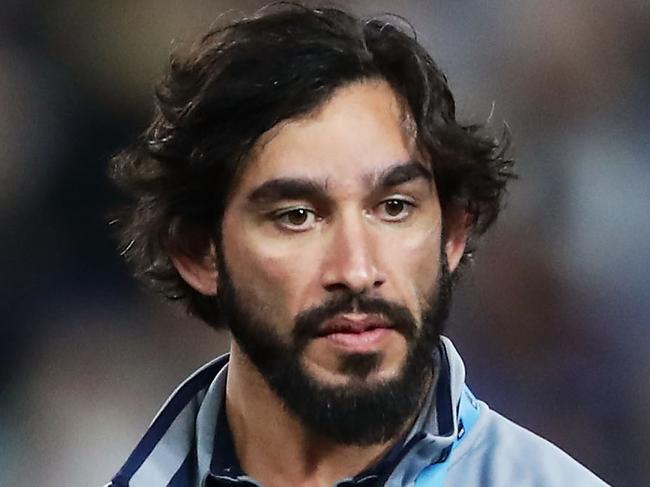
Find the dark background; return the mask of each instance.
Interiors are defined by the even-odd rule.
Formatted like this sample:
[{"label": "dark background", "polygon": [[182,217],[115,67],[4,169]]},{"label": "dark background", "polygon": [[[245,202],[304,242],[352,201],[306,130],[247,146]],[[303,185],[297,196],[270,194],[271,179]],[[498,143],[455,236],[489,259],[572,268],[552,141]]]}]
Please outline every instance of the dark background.
[{"label": "dark background", "polygon": [[[650,123],[650,2],[602,0],[540,1],[423,0],[396,2],[349,2],[365,13],[397,12],[412,20],[422,40],[447,73],[463,120],[486,120],[495,105],[492,121],[497,130],[505,119],[512,130],[521,178],[513,187],[502,219],[483,241],[475,266],[460,285],[449,330],[466,362],[470,387],[495,409],[556,443],[613,485],[650,485],[650,335],[649,270],[650,252],[650,166],[648,146]],[[141,0],[104,2],[3,0],[0,11],[0,323],[0,486],[102,485],[121,464],[169,392],[196,367],[225,349],[227,340],[138,289],[115,252],[105,217],[117,198],[104,176],[107,158],[143,130],[150,112],[153,83],[163,70],[170,50],[206,28],[229,7],[251,12],[262,2]]]}]

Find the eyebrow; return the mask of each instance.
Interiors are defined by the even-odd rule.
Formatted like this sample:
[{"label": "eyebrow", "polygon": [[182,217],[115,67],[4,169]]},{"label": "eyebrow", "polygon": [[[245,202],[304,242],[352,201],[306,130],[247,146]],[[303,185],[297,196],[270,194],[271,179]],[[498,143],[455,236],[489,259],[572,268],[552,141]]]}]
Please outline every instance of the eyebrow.
[{"label": "eyebrow", "polygon": [[278,201],[285,200],[314,199],[323,201],[328,199],[326,191],[326,184],[316,180],[297,178],[277,178],[265,182],[252,191],[247,198],[250,203],[257,204],[266,204]]},{"label": "eyebrow", "polygon": [[[311,199],[319,201],[329,201],[326,182],[311,179],[287,177],[272,179],[263,183],[252,191],[247,198],[251,204],[267,204],[283,200],[290,200]],[[374,190],[391,188],[421,178],[429,181],[433,181],[433,175],[423,164],[417,161],[409,161],[405,163],[393,165],[382,171],[377,175],[367,176],[372,180],[371,184]]]},{"label": "eyebrow", "polygon": [[402,164],[398,164],[391,166],[379,174],[374,181],[373,184],[376,188],[385,189],[400,185],[421,178],[431,182],[434,178],[432,172],[420,162],[412,160]]}]

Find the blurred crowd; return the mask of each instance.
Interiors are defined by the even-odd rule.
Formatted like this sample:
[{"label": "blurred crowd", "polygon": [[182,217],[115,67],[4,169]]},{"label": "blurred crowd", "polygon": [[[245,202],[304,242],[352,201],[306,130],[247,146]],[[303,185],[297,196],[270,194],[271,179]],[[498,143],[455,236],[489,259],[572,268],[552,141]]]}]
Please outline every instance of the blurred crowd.
[{"label": "blurred crowd", "polygon": [[[484,238],[474,265],[459,284],[448,330],[466,361],[469,385],[495,409],[558,444],[612,485],[650,485],[650,318],[650,149],[650,3],[643,0],[519,0],[346,1],[363,14],[398,13],[411,20],[421,39],[448,76],[462,121],[487,121],[498,131],[505,120],[512,134],[520,176],[508,196],[508,206],[497,226]],[[190,40],[223,14],[250,13],[267,2],[205,0],[108,2],[4,0],[0,17],[0,332],[0,486],[43,485],[87,486],[105,483],[127,455],[166,396],[190,371],[227,348],[227,339],[139,289],[118,257],[107,221],[119,198],[106,179],[106,160],[143,130],[151,109],[152,88],[174,46]]]}]

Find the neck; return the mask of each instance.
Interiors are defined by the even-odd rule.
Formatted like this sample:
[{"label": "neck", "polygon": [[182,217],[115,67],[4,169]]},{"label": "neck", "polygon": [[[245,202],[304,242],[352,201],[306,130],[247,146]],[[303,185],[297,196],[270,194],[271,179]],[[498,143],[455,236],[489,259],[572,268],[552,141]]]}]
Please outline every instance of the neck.
[{"label": "neck", "polygon": [[[232,433],[236,453],[242,468],[246,473],[268,487],[277,487],[289,485],[300,487],[327,487],[344,478],[351,477],[377,462],[393,444],[396,438],[383,443],[366,446],[353,446],[337,444],[325,438],[319,437],[306,430],[299,419],[289,411],[270,388],[265,380],[233,341],[228,372],[226,395],[226,413]],[[405,428],[411,425],[408,421]]]}]

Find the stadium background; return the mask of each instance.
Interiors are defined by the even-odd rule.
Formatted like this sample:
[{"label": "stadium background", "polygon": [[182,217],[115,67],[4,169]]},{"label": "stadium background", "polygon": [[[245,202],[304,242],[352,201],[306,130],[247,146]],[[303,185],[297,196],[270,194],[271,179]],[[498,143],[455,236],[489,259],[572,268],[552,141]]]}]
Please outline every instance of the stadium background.
[{"label": "stadium background", "polygon": [[[650,203],[650,3],[642,0],[550,0],[536,1],[422,0],[349,2],[365,13],[397,12],[412,20],[423,41],[448,76],[456,96],[461,120],[485,120],[495,105],[493,122],[507,121],[513,133],[521,180],[514,184],[504,217],[485,239],[472,272],[467,274],[456,297],[450,328],[468,368],[468,381],[476,393],[500,412],[555,442],[613,485],[650,485],[650,298],[650,225],[647,214]],[[250,13],[262,2],[141,0],[108,2],[4,0],[0,14],[0,229],[0,486],[101,485],[115,472],[170,391],[192,370],[225,348],[225,339],[138,289],[114,250],[104,218],[116,197],[105,178],[105,160],[144,128],[151,106],[151,87],[163,69],[170,49],[208,27],[218,14],[232,7]]]}]

